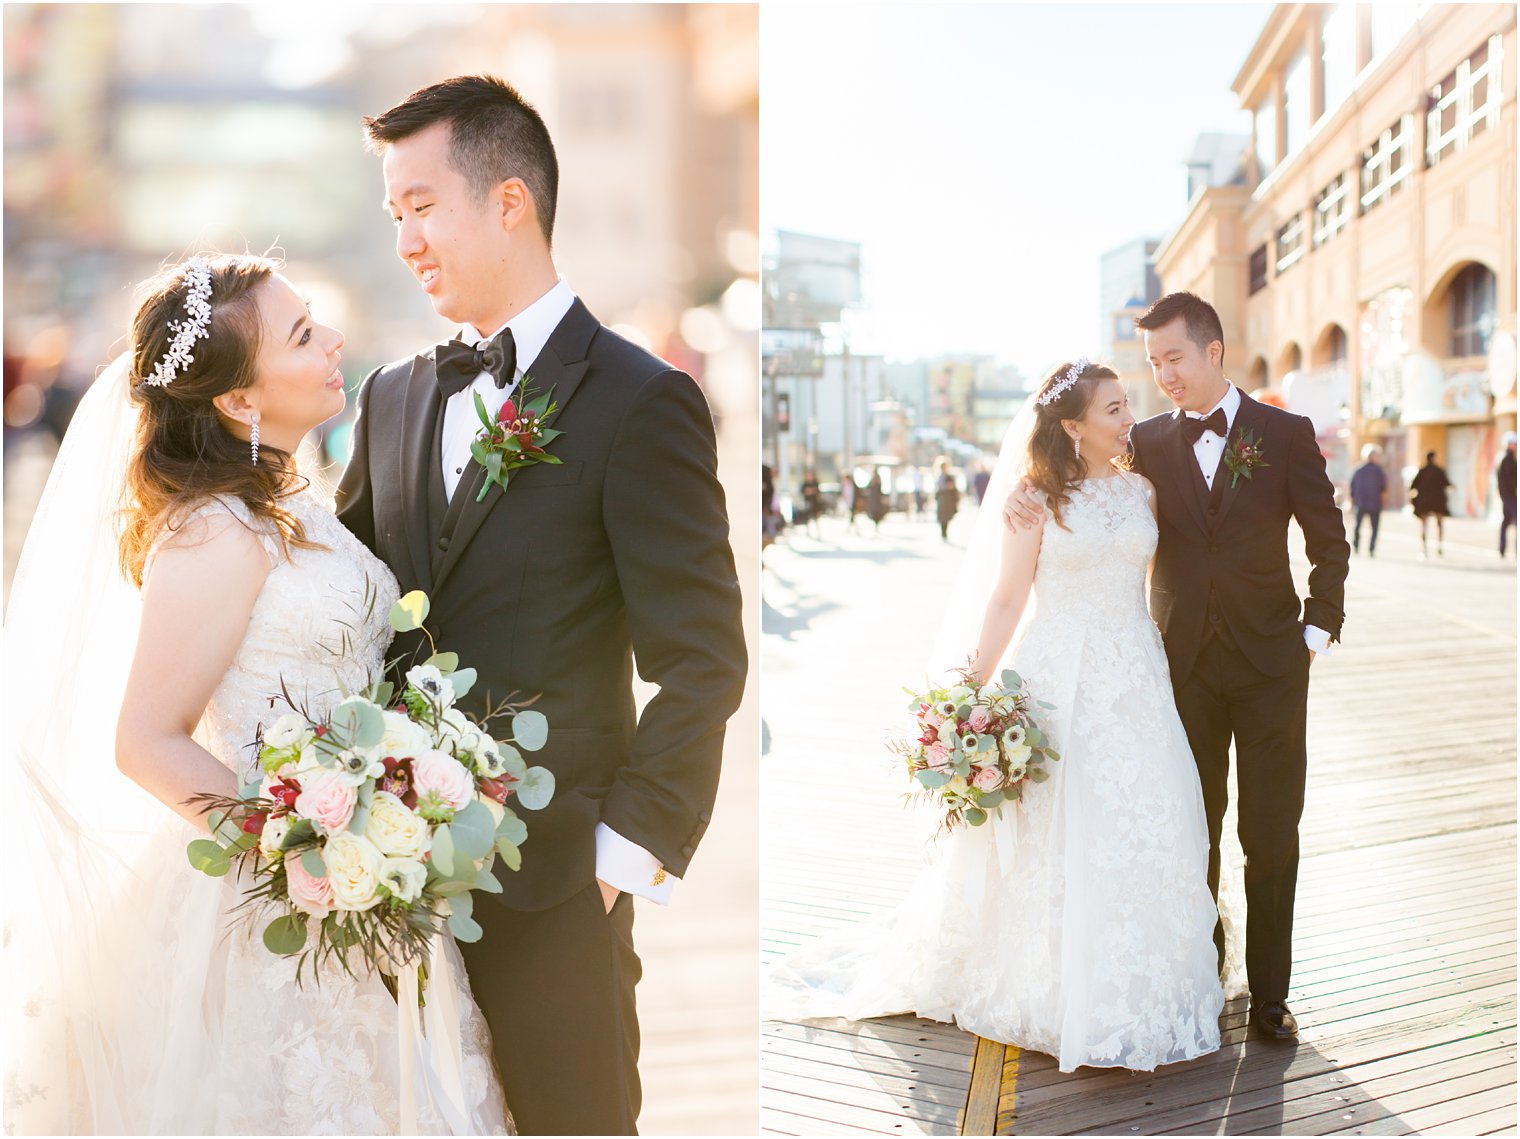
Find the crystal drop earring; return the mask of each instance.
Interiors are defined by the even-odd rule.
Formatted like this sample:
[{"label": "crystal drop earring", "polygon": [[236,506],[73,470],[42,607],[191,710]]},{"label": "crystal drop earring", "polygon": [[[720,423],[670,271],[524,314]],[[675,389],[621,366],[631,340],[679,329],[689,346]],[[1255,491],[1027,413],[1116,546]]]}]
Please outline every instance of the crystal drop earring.
[{"label": "crystal drop earring", "polygon": [[254,411],[251,423],[251,435],[250,442],[252,461],[254,465],[258,465],[260,445],[260,418],[258,412]]}]

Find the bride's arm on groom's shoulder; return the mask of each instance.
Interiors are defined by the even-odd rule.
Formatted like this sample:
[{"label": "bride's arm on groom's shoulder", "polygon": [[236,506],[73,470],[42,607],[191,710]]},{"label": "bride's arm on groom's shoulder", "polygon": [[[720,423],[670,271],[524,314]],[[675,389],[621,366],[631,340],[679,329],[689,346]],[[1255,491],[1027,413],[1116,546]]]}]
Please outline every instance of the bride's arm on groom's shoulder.
[{"label": "bride's arm on groom's shoulder", "polygon": [[[623,416],[610,451],[604,485],[602,513],[640,676],[660,689],[639,715],[629,761],[618,769],[602,805],[601,822],[622,840],[651,854],[663,872],[654,876],[668,886],[666,875],[682,878],[709,822],[718,782],[726,722],[740,704],[747,667],[738,578],[730,545],[723,487],[718,478],[716,441],[712,416],[700,387],[686,374],[670,369],[649,377]],[[598,877],[626,890],[630,886],[607,879],[599,841]]]},{"label": "bride's arm on groom's shoulder", "polygon": [[336,493],[337,515],[341,523],[371,551],[375,552],[374,516],[368,456],[368,401],[372,384],[379,372],[378,368],[363,381],[357,396],[356,416],[353,424],[351,454],[342,474]]},{"label": "bride's arm on groom's shoulder", "polygon": [[194,518],[161,545],[144,581],[142,623],[117,725],[116,762],[121,771],[187,820],[204,826],[207,810],[187,805],[186,800],[198,793],[234,797],[239,790],[236,775],[191,738],[213,693],[230,666],[245,632],[253,606],[269,571],[269,557],[258,537],[232,515]]},{"label": "bride's arm on groom's shoulder", "polygon": [[1003,656],[1012,638],[1029,599],[1042,537],[1042,529],[1005,528],[1001,549],[998,576],[987,605],[972,666],[979,683],[985,683],[996,664]]},{"label": "bride's arm on groom's shoulder", "polygon": [[1286,468],[1290,509],[1304,536],[1306,555],[1312,566],[1308,579],[1308,597],[1304,600],[1303,617],[1306,641],[1314,652],[1326,652],[1329,642],[1339,642],[1344,614],[1344,586],[1349,568],[1350,546],[1346,539],[1344,523],[1312,424],[1307,418],[1295,417],[1290,438],[1291,454]]}]

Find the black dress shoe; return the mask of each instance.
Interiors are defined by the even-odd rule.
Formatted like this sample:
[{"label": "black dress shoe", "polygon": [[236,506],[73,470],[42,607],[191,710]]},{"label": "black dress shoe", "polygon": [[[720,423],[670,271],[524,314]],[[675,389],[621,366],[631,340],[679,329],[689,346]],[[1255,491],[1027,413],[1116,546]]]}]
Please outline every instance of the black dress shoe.
[{"label": "black dress shoe", "polygon": [[1249,1016],[1251,1028],[1255,1035],[1271,1041],[1288,1043],[1296,1042],[1298,1035],[1298,1026],[1295,1018],[1284,1002],[1274,1001],[1251,1009]]}]

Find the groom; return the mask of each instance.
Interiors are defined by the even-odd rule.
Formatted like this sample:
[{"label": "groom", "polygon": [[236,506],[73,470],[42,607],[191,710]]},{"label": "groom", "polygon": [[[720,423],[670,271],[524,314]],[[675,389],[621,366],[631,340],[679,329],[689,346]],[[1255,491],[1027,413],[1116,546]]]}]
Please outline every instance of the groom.
[{"label": "groom", "polygon": [[[526,816],[530,831],[520,872],[496,868],[503,892],[476,905],[482,940],[461,946],[475,996],[489,1024],[508,1108],[526,1134],[633,1134],[640,1101],[631,893],[665,904],[710,822],[726,721],[739,704],[746,666],[739,599],[709,409],[694,380],[602,326],[556,272],[551,253],[558,175],[554,148],[541,117],[512,87],[492,77],[468,75],[432,85],[365,123],[370,148],[382,157],[387,208],[396,226],[398,255],[438,313],[461,326],[457,340],[378,368],[360,390],[353,455],[339,488],[340,520],[394,570],[403,592],[422,588],[432,599],[428,627],[436,642],[479,671],[463,710],[473,714],[513,693],[532,698],[551,724],[548,743],[534,758],[557,778],[552,804]],[[503,491],[471,456],[478,396],[494,417],[505,401],[552,391],[559,408],[548,450],[561,461],[519,468]],[[659,692],[636,718],[632,688],[634,659]],[[416,639],[392,647],[409,658]]]},{"label": "groom", "polygon": [[[1156,486],[1160,533],[1150,592],[1151,613],[1163,636],[1177,705],[1199,772],[1210,832],[1209,883],[1218,898],[1221,829],[1228,799],[1229,751],[1233,737],[1237,760],[1239,836],[1246,859],[1247,963],[1253,1031],[1272,1041],[1294,1041],[1298,1026],[1286,1003],[1291,969],[1292,927],[1306,769],[1306,704],[1310,664],[1339,639],[1350,550],[1322,455],[1309,420],[1249,398],[1225,378],[1223,329],[1214,307],[1189,292],[1165,295],[1137,319],[1156,384],[1178,410],[1137,423],[1130,433],[1135,467]],[[1301,611],[1289,566],[1288,522],[1297,520],[1312,567]],[[1028,525],[1040,510],[1016,489],[1006,512]],[[1223,960],[1223,925],[1214,931]]]}]

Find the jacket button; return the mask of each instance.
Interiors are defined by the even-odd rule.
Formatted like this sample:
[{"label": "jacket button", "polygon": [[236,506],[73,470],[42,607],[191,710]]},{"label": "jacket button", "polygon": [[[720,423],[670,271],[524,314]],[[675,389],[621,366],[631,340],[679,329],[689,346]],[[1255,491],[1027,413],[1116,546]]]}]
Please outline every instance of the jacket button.
[{"label": "jacket button", "polygon": [[682,848],[682,853],[684,857],[689,858],[694,855],[694,846],[688,845]]},{"label": "jacket button", "polygon": [[446,552],[449,548],[450,542],[448,536],[439,537],[437,544],[439,550]]},{"label": "jacket button", "polygon": [[700,811],[698,816],[700,821],[705,824],[711,822],[711,811],[703,810]]}]

